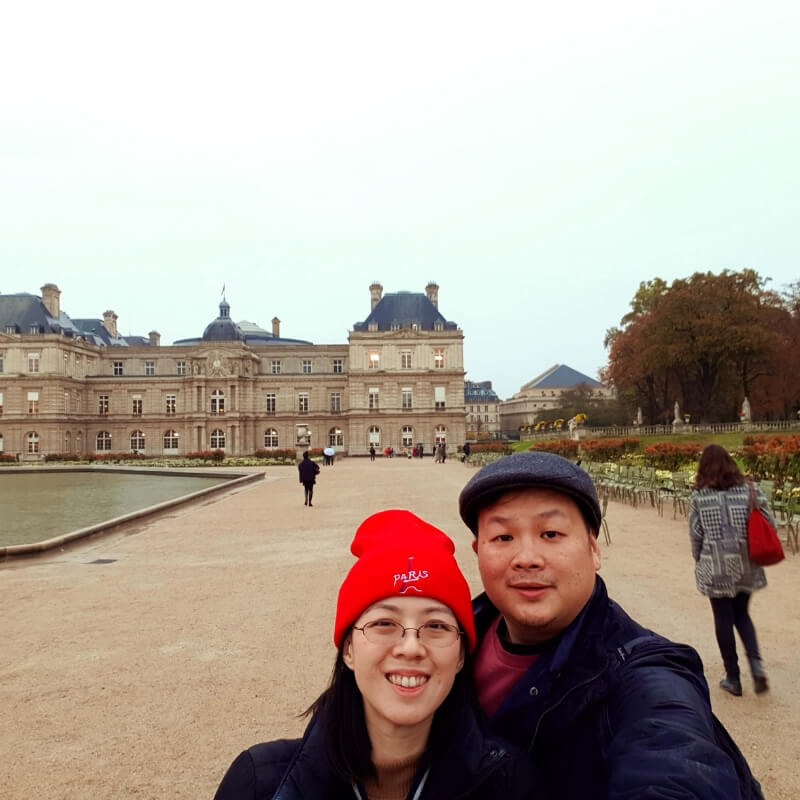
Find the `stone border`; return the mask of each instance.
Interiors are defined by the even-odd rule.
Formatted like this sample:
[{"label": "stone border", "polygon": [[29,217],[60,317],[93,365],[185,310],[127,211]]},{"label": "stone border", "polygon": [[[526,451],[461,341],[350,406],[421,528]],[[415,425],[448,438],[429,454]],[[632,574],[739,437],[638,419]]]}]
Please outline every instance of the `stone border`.
[{"label": "stone border", "polygon": [[[18,557],[35,556],[99,533],[105,533],[131,522],[156,515],[166,510],[264,479],[265,472],[239,473],[230,474],[231,479],[215,485],[147,507],[46,540],[25,544],[0,546],[0,561]],[[124,474],[142,472],[149,474],[179,475],[186,477],[222,477],[218,471],[198,471],[157,469],[151,470],[146,468],[90,467],[47,467],[14,469],[15,473],[72,472],[111,472]]]}]

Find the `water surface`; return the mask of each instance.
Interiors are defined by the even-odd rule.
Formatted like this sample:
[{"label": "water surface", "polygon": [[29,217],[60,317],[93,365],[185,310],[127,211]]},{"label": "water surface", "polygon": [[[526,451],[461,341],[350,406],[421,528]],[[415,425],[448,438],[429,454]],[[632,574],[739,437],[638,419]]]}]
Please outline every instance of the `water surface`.
[{"label": "water surface", "polygon": [[233,477],[200,475],[196,476],[137,473],[70,472],[10,473],[0,471],[0,546],[32,543],[45,540],[110,519],[229,480]]}]

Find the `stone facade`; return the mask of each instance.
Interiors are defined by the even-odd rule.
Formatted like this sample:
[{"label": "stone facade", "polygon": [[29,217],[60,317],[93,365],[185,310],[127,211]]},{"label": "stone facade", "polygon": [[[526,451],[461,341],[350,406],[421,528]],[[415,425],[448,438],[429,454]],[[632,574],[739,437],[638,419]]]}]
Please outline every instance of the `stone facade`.
[{"label": "stone facade", "polygon": [[48,453],[141,452],[152,457],[219,448],[231,455],[250,454],[259,449],[333,446],[342,453],[365,454],[371,441],[381,448],[423,443],[427,453],[441,439],[454,449],[465,442],[464,407],[463,332],[438,315],[438,286],[421,293],[402,292],[384,296],[379,283],[370,287],[372,310],[366,321],[355,324],[347,343],[326,345],[280,338],[277,316],[270,334],[252,323],[233,323],[224,299],[219,318],[209,325],[204,336],[163,347],[155,330],[147,337],[119,337],[116,313],[107,310],[101,320],[72,320],[60,309],[58,287],[47,283],[42,295],[0,295],[0,448],[25,460],[38,460]]},{"label": "stone facade", "polygon": [[471,381],[465,381],[465,405],[467,437],[473,440],[479,440],[483,438],[493,438],[499,435],[501,430],[499,410],[500,400],[492,387],[492,381],[475,382]]}]

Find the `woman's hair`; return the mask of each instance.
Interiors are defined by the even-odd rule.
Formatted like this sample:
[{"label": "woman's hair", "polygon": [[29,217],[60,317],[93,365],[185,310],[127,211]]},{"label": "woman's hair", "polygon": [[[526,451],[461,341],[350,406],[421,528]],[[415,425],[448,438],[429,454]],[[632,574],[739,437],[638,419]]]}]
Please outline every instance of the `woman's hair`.
[{"label": "woman's hair", "polygon": [[[343,653],[352,630],[344,638],[338,650],[329,686],[301,716],[317,715],[324,728],[326,750],[331,770],[336,777],[348,783],[376,776],[375,767],[371,759],[371,744],[367,730],[362,696],[357,686],[354,673],[344,662]],[[463,666],[456,676],[451,690],[435,714],[423,761],[435,760],[455,742],[465,712],[477,708],[477,697],[472,680],[471,658],[462,643]]]},{"label": "woman's hair", "polygon": [[716,490],[725,490],[745,483],[745,478],[734,460],[723,446],[716,444],[709,444],[704,448],[699,461],[695,485],[696,489],[710,488]]}]

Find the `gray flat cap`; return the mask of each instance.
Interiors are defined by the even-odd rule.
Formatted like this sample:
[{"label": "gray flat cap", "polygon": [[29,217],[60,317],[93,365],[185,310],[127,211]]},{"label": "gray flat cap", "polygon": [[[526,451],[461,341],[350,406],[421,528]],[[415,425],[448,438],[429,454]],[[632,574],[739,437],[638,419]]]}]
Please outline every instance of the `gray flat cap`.
[{"label": "gray flat cap", "polygon": [[459,498],[459,510],[463,521],[477,536],[478,512],[503,493],[526,488],[547,488],[566,494],[576,502],[587,524],[597,536],[600,529],[602,516],[594,483],[585,471],[568,460],[555,454],[534,451],[517,453],[499,459],[482,468],[471,478],[462,491]]}]

